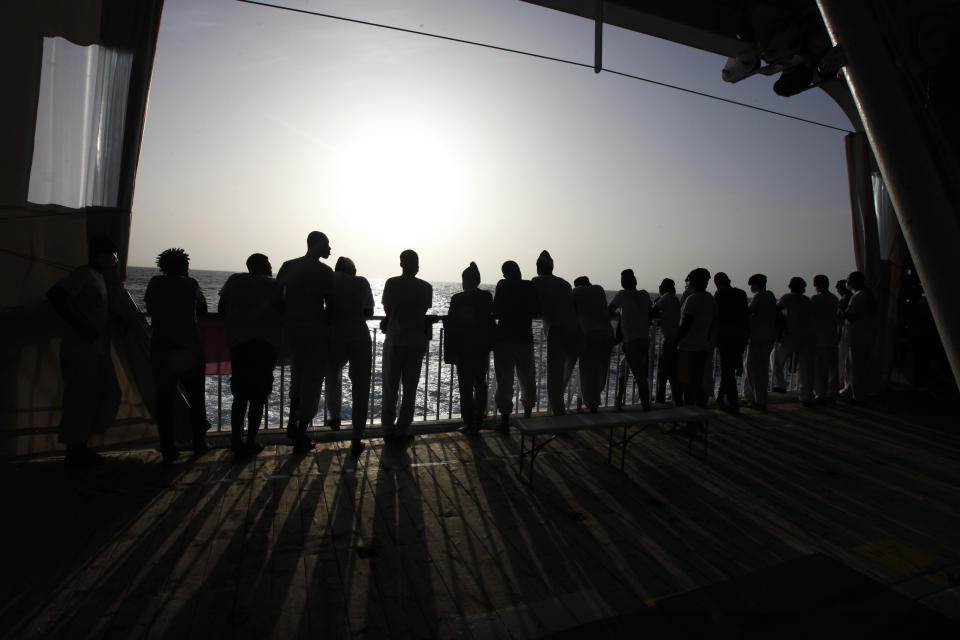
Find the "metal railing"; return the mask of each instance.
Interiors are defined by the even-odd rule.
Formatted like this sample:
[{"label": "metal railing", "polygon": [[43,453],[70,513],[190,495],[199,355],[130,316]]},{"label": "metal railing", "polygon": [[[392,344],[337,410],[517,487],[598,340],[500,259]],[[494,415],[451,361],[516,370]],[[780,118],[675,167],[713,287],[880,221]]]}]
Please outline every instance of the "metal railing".
[{"label": "metal railing", "polygon": [[[417,391],[415,421],[460,420],[460,403],[455,366],[443,362],[445,331],[441,325],[432,328],[432,336],[425,355]],[[379,424],[382,413],[382,370],[384,335],[378,326],[380,317],[373,317],[368,324],[371,335],[372,360],[367,425]],[[229,429],[231,398],[226,374],[207,375],[207,416],[215,430]],[[279,429],[286,426],[289,408],[286,396],[289,367],[283,361],[275,368],[273,392],[268,400],[263,425],[268,429]],[[542,413],[547,411],[546,376],[546,340],[539,322],[535,320],[534,339],[536,397],[533,412]],[[601,395],[601,407],[613,406],[616,396],[616,381],[624,364],[619,346],[614,346],[611,351],[607,379]],[[658,325],[651,327],[648,379],[653,399],[662,351],[662,339]],[[341,376],[343,425],[351,425],[352,389],[345,367]],[[579,372],[576,368],[565,390],[566,405],[571,411],[579,408]],[[493,372],[493,356],[491,352],[487,378],[489,391],[486,415],[497,416],[495,401],[496,378]],[[626,405],[638,405],[640,396],[635,377],[628,371]],[[314,427],[322,426],[327,416],[326,393],[324,389],[319,412]],[[715,394],[719,380],[720,363],[716,354],[711,360]],[[514,407],[520,407],[520,386],[515,376],[513,399]],[[795,364],[788,365],[790,389],[796,389]],[[668,399],[672,392],[668,385]],[[742,388],[742,377],[737,383]]]}]

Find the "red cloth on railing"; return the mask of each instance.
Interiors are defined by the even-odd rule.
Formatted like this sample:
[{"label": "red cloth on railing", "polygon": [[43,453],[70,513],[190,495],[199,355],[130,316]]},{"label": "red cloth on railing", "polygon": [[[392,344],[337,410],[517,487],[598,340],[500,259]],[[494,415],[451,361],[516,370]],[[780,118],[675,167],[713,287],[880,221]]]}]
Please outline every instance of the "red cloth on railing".
[{"label": "red cloth on railing", "polygon": [[218,314],[211,314],[198,317],[198,326],[206,364],[204,372],[208,375],[228,375],[232,373],[230,357],[230,351],[227,345],[224,317]]}]

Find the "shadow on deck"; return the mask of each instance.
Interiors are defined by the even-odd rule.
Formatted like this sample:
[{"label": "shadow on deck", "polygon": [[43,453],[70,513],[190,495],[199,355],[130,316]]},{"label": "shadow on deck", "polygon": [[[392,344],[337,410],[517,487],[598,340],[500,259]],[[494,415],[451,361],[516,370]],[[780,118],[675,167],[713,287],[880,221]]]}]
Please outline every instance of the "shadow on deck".
[{"label": "shadow on deck", "polygon": [[91,471],[65,471],[58,459],[6,462],[0,466],[5,517],[0,632],[5,637],[454,637],[483,638],[726,635],[745,637],[956,637],[960,608],[960,445],[952,410],[917,418],[899,402],[880,407],[804,409],[794,401],[713,420],[709,461],[688,455],[685,439],[655,430],[636,437],[627,453],[626,474],[605,465],[606,435],[580,432],[554,441],[538,460],[535,492],[515,478],[518,438],[487,431],[475,439],[454,432],[423,434],[408,448],[385,447],[374,438],[358,462],[349,459],[349,442],[324,442],[308,455],[295,457],[287,445],[273,444],[252,462],[236,463],[224,448],[166,469],[152,450],[111,453],[107,465]]}]

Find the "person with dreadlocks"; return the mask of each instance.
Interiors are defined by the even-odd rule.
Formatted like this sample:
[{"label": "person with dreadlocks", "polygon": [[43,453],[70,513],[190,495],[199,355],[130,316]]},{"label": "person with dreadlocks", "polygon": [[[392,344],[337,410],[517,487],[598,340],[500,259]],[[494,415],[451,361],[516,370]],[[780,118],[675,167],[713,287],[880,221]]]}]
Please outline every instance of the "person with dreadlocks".
[{"label": "person with dreadlocks", "polygon": [[155,276],[149,281],[144,298],[152,322],[151,357],[156,386],[157,418],[162,457],[165,464],[171,464],[178,456],[174,440],[174,405],[177,383],[181,383],[190,406],[190,420],[194,454],[201,455],[210,449],[204,438],[207,427],[205,404],[204,358],[196,316],[207,314],[207,303],[197,281],[189,276],[189,256],[182,248],[171,248],[160,253],[156,261],[162,275]]}]

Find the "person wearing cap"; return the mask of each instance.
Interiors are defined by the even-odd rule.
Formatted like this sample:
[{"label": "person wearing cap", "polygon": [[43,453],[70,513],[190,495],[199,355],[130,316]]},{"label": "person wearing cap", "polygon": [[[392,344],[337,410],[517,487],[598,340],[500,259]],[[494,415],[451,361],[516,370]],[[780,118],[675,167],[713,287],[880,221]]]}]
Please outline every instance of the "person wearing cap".
[{"label": "person wearing cap", "polygon": [[648,371],[650,336],[649,328],[651,317],[651,301],[648,292],[643,289],[637,289],[637,280],[632,269],[626,269],[621,272],[621,290],[616,293],[608,308],[610,314],[618,313],[620,333],[622,337],[621,347],[622,355],[618,373],[615,400],[615,407],[619,410],[625,402],[628,372],[632,372],[639,389],[641,404],[644,411],[650,410],[650,389]]},{"label": "person wearing cap", "polygon": [[687,294],[681,309],[681,319],[678,331],[678,359],[679,397],[676,404],[694,404],[705,408],[707,400],[706,390],[703,384],[705,367],[715,332],[717,306],[713,296],[705,291],[711,278],[709,271],[704,268],[697,268],[690,272],[686,278]]},{"label": "person wearing cap", "polygon": [[743,399],[752,408],[762,411],[767,409],[769,381],[770,355],[777,337],[777,322],[778,314],[776,298],[773,293],[767,290],[767,277],[763,274],[754,274],[747,281],[753,295],[748,307],[749,317],[749,339],[746,357],[746,371],[743,389]]},{"label": "person wearing cap", "polygon": [[304,256],[283,262],[276,279],[285,287],[286,306],[284,328],[286,350],[290,364],[289,414],[286,433],[296,452],[301,453],[313,448],[313,443],[307,435],[307,431],[318,412],[328,353],[328,329],[325,306],[333,285],[333,270],[320,260],[330,257],[331,249],[327,236],[317,230],[307,235],[308,250]]},{"label": "person wearing cap", "polygon": [[493,343],[493,297],[490,292],[479,288],[481,277],[476,262],[472,262],[462,273],[462,291],[452,296],[446,319],[444,323],[446,339],[445,362],[456,364],[460,396],[461,412],[467,434],[474,434],[478,432],[485,417],[488,393],[487,382],[490,354]]},{"label": "person wearing cap", "polygon": [[839,369],[837,319],[839,300],[829,289],[829,278],[825,275],[821,274],[814,277],[813,284],[817,292],[812,296],[810,305],[814,334],[814,391],[817,401],[829,403],[835,402],[839,391],[838,375]]},{"label": "person wearing cap", "polygon": [[732,286],[729,277],[723,272],[717,272],[713,278],[716,289],[714,296],[718,311],[717,320],[717,349],[720,360],[721,378],[717,398],[718,406],[734,414],[739,413],[738,400],[737,371],[743,367],[743,354],[749,338],[749,316],[747,296],[743,290]]},{"label": "person wearing cap", "polygon": [[531,280],[537,292],[539,307],[547,340],[547,395],[550,408],[554,415],[563,415],[566,411],[564,392],[577,360],[580,340],[577,316],[573,305],[572,288],[565,279],[553,275],[554,263],[548,251],[543,250],[536,261],[538,275]]},{"label": "person wearing cap", "polygon": [[[231,414],[231,448],[237,456],[257,455],[264,448],[257,440],[257,434],[264,415],[266,402],[272,390],[274,378],[273,374],[282,338],[283,304],[283,288],[272,276],[272,267],[267,256],[260,253],[254,253],[245,261],[249,273],[235,273],[228,278],[220,292],[217,312],[224,316],[227,344],[230,350],[231,370],[230,388],[233,395]],[[247,417],[247,434],[244,442],[244,423]]]},{"label": "person wearing cap", "polygon": [[[382,423],[385,441],[404,443],[414,439],[408,430],[414,418],[416,393],[428,340],[425,330],[427,318],[426,313],[432,305],[432,285],[416,277],[419,270],[419,257],[415,251],[408,249],[400,253],[401,275],[389,278],[385,284],[382,297],[386,318],[382,323],[386,336],[383,348],[383,386]],[[402,384],[403,393],[398,412],[398,395]]]},{"label": "person wearing cap", "polygon": [[342,403],[342,375],[344,366],[348,364],[348,376],[351,383],[351,415],[352,429],[351,456],[358,457],[364,448],[363,437],[367,420],[372,366],[371,341],[367,320],[374,315],[374,301],[370,285],[366,278],[356,275],[356,266],[349,257],[341,256],[337,261],[334,269],[332,290],[328,298],[327,315],[330,327],[330,350],[326,375],[325,405],[327,410],[326,425],[333,430],[339,430],[341,425]]},{"label": "person wearing cap", "polygon": [[48,290],[46,296],[66,326],[60,346],[59,356],[63,385],[62,411],[58,434],[59,440],[68,448],[63,464],[68,467],[81,467],[103,463],[105,458],[86,447],[90,437],[104,432],[113,422],[120,404],[121,394],[110,352],[110,303],[106,275],[117,267],[117,246],[106,236],[93,236],[88,243],[88,263],[78,267]]},{"label": "person wearing cap", "polygon": [[572,294],[573,303],[579,325],[581,340],[579,355],[579,377],[582,401],[591,413],[597,413],[601,400],[601,394],[608,376],[611,349],[614,343],[614,332],[611,324],[605,290],[599,285],[592,284],[587,276],[581,276],[575,279]]},{"label": "person wearing cap", "polygon": [[669,278],[664,278],[659,287],[659,297],[654,301],[651,315],[658,322],[661,342],[657,376],[656,397],[657,403],[664,404],[666,400],[666,385],[669,380],[675,400],[676,399],[677,383],[675,378],[677,349],[677,333],[679,328],[681,304],[676,295],[675,281]]},{"label": "person wearing cap", "polygon": [[777,306],[783,320],[780,338],[774,351],[773,380],[773,390],[780,393],[786,393],[787,387],[784,370],[794,356],[797,362],[797,373],[799,380],[799,398],[805,406],[812,406],[813,396],[813,370],[814,336],[810,304],[810,300],[805,294],[806,281],[799,277],[792,277],[788,285],[789,292],[779,299]]},{"label": "person wearing cap", "polygon": [[519,381],[520,397],[525,417],[530,417],[537,398],[535,379],[534,345],[531,320],[539,314],[538,298],[536,290],[531,282],[522,278],[521,270],[515,261],[509,260],[502,264],[503,278],[497,284],[494,297],[493,312],[496,323],[494,350],[496,381],[495,402],[501,417],[499,429],[505,432],[509,427],[510,414],[513,410],[514,374]]},{"label": "person wearing cap", "polygon": [[847,284],[852,294],[843,315],[845,320],[844,327],[844,335],[850,349],[850,366],[848,391],[843,396],[856,404],[863,402],[872,390],[873,364],[873,350],[877,327],[877,303],[872,293],[866,286],[864,274],[858,270],[849,274]]}]

